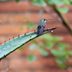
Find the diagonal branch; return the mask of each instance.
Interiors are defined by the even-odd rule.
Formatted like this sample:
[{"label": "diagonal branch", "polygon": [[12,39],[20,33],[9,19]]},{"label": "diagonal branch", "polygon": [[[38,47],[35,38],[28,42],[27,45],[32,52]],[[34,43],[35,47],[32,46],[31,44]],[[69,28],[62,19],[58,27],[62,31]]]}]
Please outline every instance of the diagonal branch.
[{"label": "diagonal branch", "polygon": [[52,7],[53,9],[61,19],[63,24],[67,29],[72,36],[72,31],[68,24],[68,22],[61,12],[58,11],[57,6],[53,5]]},{"label": "diagonal branch", "polygon": [[17,49],[21,47],[21,46],[25,44],[38,37],[44,34],[49,33],[55,30],[57,28],[53,28],[49,29],[44,30],[44,31],[42,34],[38,35],[37,32],[29,32],[29,33],[18,36],[8,41],[1,45],[0,46],[0,60],[4,58],[8,55],[13,52]]},{"label": "diagonal branch", "polygon": [[61,12],[59,11],[58,10],[57,6],[56,5],[52,5],[48,4],[48,2],[49,1],[45,0],[46,4],[51,7],[52,7],[55,12],[56,12],[60,19],[61,19],[62,23],[72,36],[72,29],[69,27],[68,22]]}]

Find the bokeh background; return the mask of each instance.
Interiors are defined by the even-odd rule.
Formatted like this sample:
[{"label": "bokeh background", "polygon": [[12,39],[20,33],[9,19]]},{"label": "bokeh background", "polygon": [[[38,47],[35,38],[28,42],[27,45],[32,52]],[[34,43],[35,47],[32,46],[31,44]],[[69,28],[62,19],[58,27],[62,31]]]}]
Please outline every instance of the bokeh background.
[{"label": "bokeh background", "polygon": [[[22,34],[36,30],[36,29],[38,25],[39,20],[42,18],[44,18],[48,20],[46,26],[46,28],[51,28],[56,27],[56,29],[52,34],[51,32],[52,36],[57,36],[62,37],[62,42],[66,43],[70,45],[69,47],[70,51],[72,47],[72,36],[65,26],[63,25],[62,21],[58,15],[53,9],[53,8],[49,6],[45,6],[43,7],[34,5],[29,1],[31,0],[22,0],[18,2],[17,2],[13,0],[14,1],[6,0],[1,0],[0,3],[0,44],[4,43],[4,42],[9,40],[10,39],[19,35]],[[64,69],[60,68],[57,63],[56,64],[55,57],[51,54],[50,54],[47,56],[43,56],[37,51],[39,50],[37,50],[34,51],[29,49],[29,47],[33,46],[31,45],[36,43],[36,47],[37,45],[36,41],[37,42],[40,42],[41,45],[42,40],[40,39],[35,39],[34,42],[30,42],[24,46],[17,50],[12,53],[5,58],[0,61],[0,72],[72,72],[72,57],[70,56],[68,57],[70,57],[66,63],[65,67],[67,64],[68,66],[68,67]],[[61,7],[67,7],[69,9],[67,13],[63,13],[64,18],[68,21],[68,26],[69,24],[70,29],[72,29],[72,6],[70,5],[64,5]],[[33,54],[37,56],[37,60],[35,60],[31,62],[26,58],[31,54]],[[35,57],[32,58],[35,59]]]}]

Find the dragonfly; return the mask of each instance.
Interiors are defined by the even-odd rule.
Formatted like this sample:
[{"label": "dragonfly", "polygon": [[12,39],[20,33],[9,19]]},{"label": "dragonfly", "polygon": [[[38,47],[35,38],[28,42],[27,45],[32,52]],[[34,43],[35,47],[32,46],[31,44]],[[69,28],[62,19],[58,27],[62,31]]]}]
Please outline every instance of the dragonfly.
[{"label": "dragonfly", "polygon": [[37,34],[40,35],[44,33],[45,31],[52,32],[54,32],[52,31],[56,29],[57,28],[45,29],[45,25],[47,24],[47,19],[41,19],[39,22],[39,24],[37,28]]}]

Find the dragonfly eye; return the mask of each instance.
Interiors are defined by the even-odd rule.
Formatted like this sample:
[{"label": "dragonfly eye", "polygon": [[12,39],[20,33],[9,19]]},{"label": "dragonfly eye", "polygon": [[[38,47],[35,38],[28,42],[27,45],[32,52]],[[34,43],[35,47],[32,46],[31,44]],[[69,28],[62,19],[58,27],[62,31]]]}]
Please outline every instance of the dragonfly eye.
[{"label": "dragonfly eye", "polygon": [[46,19],[43,20],[46,21]]},{"label": "dragonfly eye", "polygon": [[45,25],[47,21],[46,19],[41,19],[39,23],[40,26],[45,26]]},{"label": "dragonfly eye", "polygon": [[46,19],[43,20],[46,24],[47,20]]}]

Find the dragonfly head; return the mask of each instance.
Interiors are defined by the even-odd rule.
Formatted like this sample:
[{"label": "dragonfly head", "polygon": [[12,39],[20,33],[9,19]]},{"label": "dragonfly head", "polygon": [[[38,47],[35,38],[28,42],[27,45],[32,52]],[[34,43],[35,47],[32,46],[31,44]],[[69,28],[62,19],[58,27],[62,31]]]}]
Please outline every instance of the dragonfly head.
[{"label": "dragonfly head", "polygon": [[41,19],[39,23],[39,25],[43,26],[47,23],[47,19]]}]

